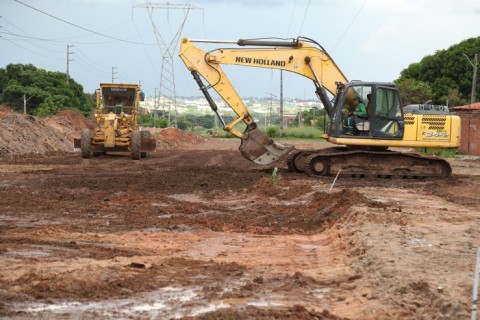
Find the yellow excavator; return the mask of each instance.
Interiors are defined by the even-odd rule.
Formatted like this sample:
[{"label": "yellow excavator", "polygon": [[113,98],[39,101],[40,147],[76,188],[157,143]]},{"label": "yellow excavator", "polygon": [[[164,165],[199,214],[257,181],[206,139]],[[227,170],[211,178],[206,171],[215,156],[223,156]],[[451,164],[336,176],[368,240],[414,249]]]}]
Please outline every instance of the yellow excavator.
[{"label": "yellow excavator", "polygon": [[[427,148],[457,148],[460,143],[460,118],[450,113],[446,107],[429,105],[414,105],[404,109],[396,84],[387,82],[377,82],[349,81],[320,44],[306,36],[293,39],[244,39],[233,41],[182,39],[179,54],[215,113],[219,118],[225,130],[241,139],[240,151],[245,158],[260,164],[272,164],[285,157],[290,171],[304,172],[311,176],[324,176],[335,175],[414,178],[423,177],[447,177],[451,175],[451,168],[448,162],[440,158],[388,150],[392,147]],[[300,150],[275,142],[259,129],[221,67],[222,64],[285,70],[298,74],[311,80],[330,120],[323,138],[338,146],[319,150]],[[218,111],[217,106],[208,89],[214,89],[238,116],[231,122],[225,123]],[[365,107],[367,115],[362,118],[353,116],[354,100],[360,101]],[[207,52],[193,43],[220,43],[230,45]],[[247,124],[243,134],[234,127],[241,122]]]}]

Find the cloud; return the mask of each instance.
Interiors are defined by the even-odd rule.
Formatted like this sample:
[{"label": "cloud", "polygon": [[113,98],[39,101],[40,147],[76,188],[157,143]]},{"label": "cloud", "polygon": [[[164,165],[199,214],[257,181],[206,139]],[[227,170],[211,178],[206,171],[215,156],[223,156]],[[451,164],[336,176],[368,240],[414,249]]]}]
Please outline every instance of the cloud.
[{"label": "cloud", "polygon": [[369,54],[378,53],[379,49],[385,47],[381,44],[387,42],[388,38],[392,38],[392,34],[396,34],[398,29],[394,23],[389,23],[379,27],[374,31],[369,33],[365,41],[361,45],[360,47],[363,53]]}]

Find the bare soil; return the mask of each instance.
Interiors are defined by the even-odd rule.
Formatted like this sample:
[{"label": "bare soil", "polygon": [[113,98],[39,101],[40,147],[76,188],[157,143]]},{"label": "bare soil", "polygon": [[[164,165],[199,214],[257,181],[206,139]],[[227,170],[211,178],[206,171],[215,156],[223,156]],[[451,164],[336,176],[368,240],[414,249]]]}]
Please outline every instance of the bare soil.
[{"label": "bare soil", "polygon": [[[72,115],[43,120],[0,111],[0,209],[0,318],[95,319],[123,318],[152,319],[469,319],[477,248],[480,238],[480,197],[480,160],[472,158],[450,160],[454,176],[445,180],[388,180],[313,178],[287,171],[284,163],[279,164],[280,177],[272,177],[273,166],[259,166],[242,158],[238,149],[239,141],[206,138],[172,129],[163,130],[157,138],[158,149],[150,158],[134,161],[126,154],[113,154],[82,160],[78,151],[73,152],[73,138],[87,121]],[[61,148],[50,133],[37,132],[16,138],[6,127],[15,128],[12,118],[22,126],[27,122],[50,128],[69,143]],[[332,146],[319,142],[293,142],[299,148]],[[31,141],[38,141],[22,151]]]}]

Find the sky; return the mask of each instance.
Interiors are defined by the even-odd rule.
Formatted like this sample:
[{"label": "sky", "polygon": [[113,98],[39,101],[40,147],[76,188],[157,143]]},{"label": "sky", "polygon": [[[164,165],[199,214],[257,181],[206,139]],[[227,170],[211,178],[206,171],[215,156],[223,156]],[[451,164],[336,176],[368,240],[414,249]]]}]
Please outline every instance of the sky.
[{"label": "sky", "polygon": [[[314,39],[323,46],[349,80],[392,81],[398,78],[403,69],[429,55],[449,47],[469,38],[480,36],[480,1],[476,0],[279,0],[206,0],[188,1],[91,0],[0,0],[0,68],[12,63],[30,64],[51,71],[67,72],[67,58],[70,77],[83,86],[85,92],[92,93],[104,82],[139,83],[148,97],[161,92],[167,96],[174,92],[178,96],[202,96],[198,87],[178,56],[180,38],[219,40],[232,40],[269,37],[292,38],[302,36]],[[241,97],[273,97],[277,100],[280,95],[280,70],[226,66],[225,71]],[[283,72],[283,96],[296,99],[316,99],[312,82],[298,75]],[[211,50],[225,45],[203,45],[204,50]]]}]

